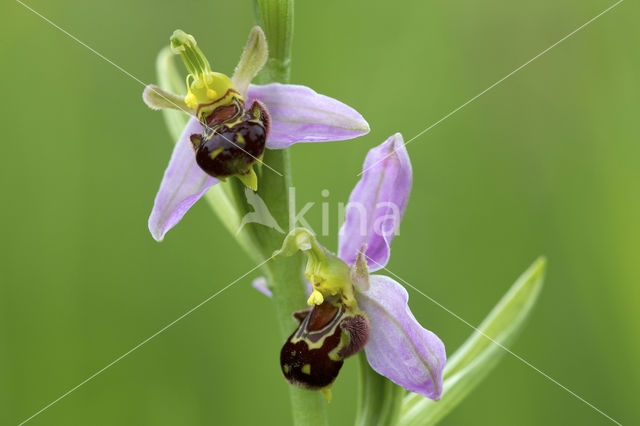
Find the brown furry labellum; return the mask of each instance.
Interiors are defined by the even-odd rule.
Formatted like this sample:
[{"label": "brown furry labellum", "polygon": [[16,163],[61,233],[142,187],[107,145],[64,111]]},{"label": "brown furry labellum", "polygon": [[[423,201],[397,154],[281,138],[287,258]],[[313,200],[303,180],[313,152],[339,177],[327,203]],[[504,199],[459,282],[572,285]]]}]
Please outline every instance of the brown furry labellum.
[{"label": "brown furry labellum", "polygon": [[265,149],[270,126],[270,118],[265,106],[259,101],[254,101],[249,109],[245,109],[243,101],[235,97],[232,104],[216,108],[205,120],[203,134],[192,134],[190,139],[196,154],[196,161],[200,168],[212,177],[221,178],[248,173],[253,164],[261,158]]},{"label": "brown furry labellum", "polygon": [[288,338],[281,351],[280,359],[282,372],[289,383],[305,388],[315,390],[324,388],[332,384],[336,378],[343,364],[344,359],[356,353],[362,349],[368,340],[370,328],[368,319],[364,313],[353,313],[346,310],[344,306],[335,306],[329,302],[325,301],[321,305],[293,314],[301,322],[293,334]]}]

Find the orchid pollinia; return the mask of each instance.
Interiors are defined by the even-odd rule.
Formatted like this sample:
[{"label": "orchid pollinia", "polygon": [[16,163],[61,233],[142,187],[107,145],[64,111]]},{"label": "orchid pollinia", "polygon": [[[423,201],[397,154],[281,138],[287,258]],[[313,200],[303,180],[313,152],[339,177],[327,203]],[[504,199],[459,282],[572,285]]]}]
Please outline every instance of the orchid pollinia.
[{"label": "orchid pollinia", "polygon": [[301,323],[284,345],[281,352],[281,369],[289,382],[306,388],[320,390],[327,394],[345,359],[364,348],[368,362],[375,371],[408,390],[432,399],[439,399],[443,390],[442,380],[446,357],[444,345],[435,334],[423,328],[416,320],[407,305],[408,297],[406,290],[390,277],[368,273],[384,268],[390,257],[390,243],[398,229],[400,217],[404,212],[408,199],[412,181],[411,165],[400,134],[396,134],[379,146],[371,150],[365,159],[363,176],[351,194],[347,208],[346,220],[339,233],[339,250],[337,256],[320,246],[311,232],[301,228],[291,230],[278,255],[289,256],[300,250],[308,257],[305,276],[313,286],[307,303],[311,308],[293,314]]},{"label": "orchid pollinia", "polygon": [[171,49],[180,55],[189,73],[187,77],[187,94],[183,97],[163,90],[155,85],[146,86],[142,98],[151,109],[177,109],[192,116],[177,142],[159,188],[149,220],[149,229],[154,239],[161,241],[168,230],[177,224],[196,201],[202,197],[210,187],[230,177],[237,177],[249,188],[256,190],[259,183],[254,167],[260,164],[265,149],[283,149],[300,142],[320,142],[350,139],[369,133],[369,125],[358,112],[341,102],[320,94],[305,86],[274,83],[262,86],[252,85],[251,81],[263,67],[268,57],[267,43],[262,28],[254,27],[232,79],[221,73],[211,71],[210,63],[199,48],[194,37],[179,30],[171,36]]}]

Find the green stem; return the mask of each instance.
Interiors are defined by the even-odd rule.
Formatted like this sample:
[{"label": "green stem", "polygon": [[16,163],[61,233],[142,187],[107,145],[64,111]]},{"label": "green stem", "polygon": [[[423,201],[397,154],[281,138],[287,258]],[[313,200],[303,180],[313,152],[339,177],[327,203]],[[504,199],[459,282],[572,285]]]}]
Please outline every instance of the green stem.
[{"label": "green stem", "polygon": [[267,39],[269,50],[269,58],[260,76],[261,83],[278,82],[285,83],[289,81],[290,72],[291,52],[293,33],[294,0],[255,0],[255,4],[256,20],[265,33]]},{"label": "green stem", "polygon": [[406,393],[404,389],[396,385],[384,377],[376,373],[370,366],[363,351],[359,353],[360,377],[360,383],[358,405],[358,413],[355,424],[357,426],[392,426],[396,424],[399,417],[402,399]]},{"label": "green stem", "polygon": [[[274,82],[288,83],[290,72],[291,44],[293,31],[293,0],[255,0],[256,20],[266,34],[269,50],[269,58],[264,68],[258,77],[260,82],[264,84]],[[292,313],[305,307],[306,297],[303,278],[304,258],[299,254],[288,258],[276,258],[269,263],[267,269],[268,279],[272,288],[277,317],[283,341],[292,333],[296,326]],[[259,193],[274,218],[284,230],[289,228],[289,189],[292,185],[289,152],[285,150],[266,150],[263,161],[270,167],[263,167],[259,179]],[[318,392],[309,391],[290,386],[289,391],[294,425],[302,426],[321,426],[327,424],[325,408],[326,403]],[[262,248],[271,253],[281,247],[284,236],[275,230],[262,226],[255,226],[253,230]]]}]

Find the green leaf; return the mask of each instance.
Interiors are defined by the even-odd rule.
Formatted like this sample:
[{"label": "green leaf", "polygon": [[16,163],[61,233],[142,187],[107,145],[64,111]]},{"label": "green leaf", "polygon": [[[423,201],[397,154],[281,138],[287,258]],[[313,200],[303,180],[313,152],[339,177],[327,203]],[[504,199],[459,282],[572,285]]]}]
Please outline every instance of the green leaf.
[{"label": "green leaf", "polygon": [[440,401],[433,401],[413,393],[406,396],[403,403],[399,425],[408,426],[419,426],[434,425],[461,402],[488,374],[497,364],[503,355],[507,352],[507,348],[514,340],[523,326],[534,305],[543,284],[546,262],[545,258],[539,258],[523,273],[464,344],[450,358],[444,370],[444,393]]}]

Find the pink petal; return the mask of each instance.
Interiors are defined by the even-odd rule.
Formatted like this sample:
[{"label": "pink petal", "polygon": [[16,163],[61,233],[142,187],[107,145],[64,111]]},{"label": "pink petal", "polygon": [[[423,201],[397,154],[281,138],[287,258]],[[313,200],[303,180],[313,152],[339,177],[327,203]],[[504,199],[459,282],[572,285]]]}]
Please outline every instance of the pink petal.
[{"label": "pink petal", "polygon": [[399,133],[392,136],[380,145],[370,150],[364,162],[362,177],[351,193],[346,210],[346,218],[339,234],[339,257],[350,265],[355,263],[358,252],[364,244],[367,248],[365,253],[371,271],[375,271],[387,265],[390,254],[390,243],[398,231],[401,219],[407,204],[412,184],[412,167],[401,135]]},{"label": "pink petal", "polygon": [[269,289],[267,281],[265,277],[261,276],[253,280],[251,284],[253,288],[266,296],[270,298],[272,297],[272,291]]},{"label": "pink petal", "polygon": [[294,143],[335,141],[355,138],[369,132],[369,125],[357,111],[337,100],[320,94],[305,86],[274,83],[263,86],[252,85],[248,88],[246,105],[250,105],[255,100],[260,100],[266,105],[272,121],[267,147],[271,149],[280,149],[288,147]]},{"label": "pink petal", "polygon": [[202,171],[195,161],[195,155],[189,137],[192,133],[202,133],[202,127],[196,118],[191,118],[187,124],[174,148],[172,155],[155,199],[153,208],[148,223],[149,229],[154,239],[161,242],[166,232],[178,223],[193,204],[204,195],[208,188],[220,182]]},{"label": "pink petal", "polygon": [[371,324],[370,338],[365,348],[366,358],[374,370],[407,390],[418,393],[432,399],[438,399],[442,393],[442,377],[446,359],[445,347],[441,340],[433,333],[423,328],[417,321],[408,307],[408,295],[405,288],[387,276],[371,275],[370,280],[370,287],[368,291],[357,293],[358,306],[368,314]]}]

